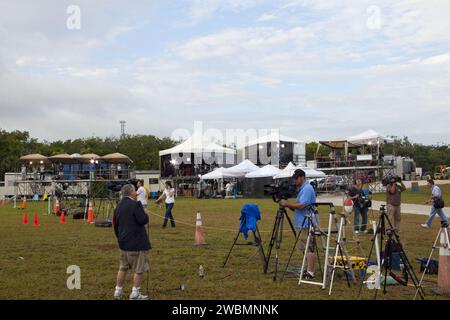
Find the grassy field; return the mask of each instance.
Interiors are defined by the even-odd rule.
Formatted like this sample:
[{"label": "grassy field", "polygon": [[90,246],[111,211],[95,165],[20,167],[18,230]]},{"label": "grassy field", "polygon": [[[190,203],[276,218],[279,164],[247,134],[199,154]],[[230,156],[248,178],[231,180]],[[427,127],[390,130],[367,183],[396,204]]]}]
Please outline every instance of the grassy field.
[{"label": "grassy field", "polygon": [[[329,297],[328,292],[315,286],[305,285],[298,286],[296,277],[288,277],[282,282],[273,283],[271,275],[263,275],[261,263],[254,247],[240,246],[235,249],[229,264],[225,269],[221,266],[237,232],[241,206],[245,203],[258,203],[262,213],[262,220],[259,224],[266,246],[273,226],[277,206],[270,200],[210,200],[178,199],[173,214],[178,221],[177,229],[161,229],[163,208],[151,205],[150,237],[154,248],[151,252],[150,296],[154,299],[356,299],[359,283],[348,288],[344,280],[338,279],[335,283],[333,295]],[[23,212],[8,206],[0,207],[0,299],[111,299],[114,290],[119,254],[118,247],[112,229],[97,228],[82,221],[69,219],[67,225],[59,225],[57,217],[45,215],[45,204],[30,204],[26,212],[32,224],[32,215],[37,211],[42,227],[21,224]],[[429,231],[420,228],[423,217],[403,215],[403,243],[410,260],[428,255],[438,230],[438,222]],[[195,217],[197,209],[202,213],[208,247],[194,247]],[[378,299],[411,299],[414,294],[414,287],[389,286],[387,295],[378,294]],[[81,269],[81,290],[68,290],[66,286],[67,277],[66,270],[69,265],[78,265]],[[281,258],[284,264],[293,245],[294,238],[286,223]],[[437,276],[430,276],[425,284],[428,299],[443,299],[431,294],[431,288],[436,282]],[[360,235],[363,251],[369,252],[371,235]],[[351,255],[362,255],[354,241],[347,243]],[[199,265],[204,265],[207,275],[202,280],[198,276]],[[362,299],[372,299],[373,292],[364,287]],[[329,216],[325,211],[320,214],[322,226],[326,226]],[[299,266],[301,256],[297,253],[293,265]],[[132,282],[127,280],[125,293],[129,294]],[[186,291],[177,290],[181,283],[185,283]],[[419,264],[413,261],[417,273]]]},{"label": "grassy field", "polygon": [[[420,192],[413,192],[409,189],[402,193],[402,203],[420,204],[424,204],[430,198],[431,194],[431,189],[426,186],[420,186]],[[450,184],[444,184],[439,186],[442,192],[443,198],[446,204],[446,206],[450,205]],[[376,200],[385,201],[386,197],[385,193],[381,193],[379,194],[374,194],[372,199]]]}]

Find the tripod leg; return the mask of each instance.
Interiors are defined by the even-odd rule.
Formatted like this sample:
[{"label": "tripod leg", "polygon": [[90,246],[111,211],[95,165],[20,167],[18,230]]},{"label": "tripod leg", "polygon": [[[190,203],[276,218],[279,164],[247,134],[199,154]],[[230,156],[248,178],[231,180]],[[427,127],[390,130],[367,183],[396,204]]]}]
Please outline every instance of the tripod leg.
[{"label": "tripod leg", "polygon": [[[338,236],[336,241],[335,256],[334,254],[333,267],[330,282],[329,296],[330,294],[331,296],[335,273],[337,265],[338,253],[338,249],[340,246],[341,235],[343,222],[343,219],[341,219],[341,220],[338,231]],[[345,264],[344,259],[342,259],[342,263]]]},{"label": "tripod leg", "polygon": [[242,223],[236,236],[237,237],[235,237],[232,245],[224,262],[222,267],[225,267],[231,255],[231,253],[238,240],[240,233],[240,229],[241,231]]},{"label": "tripod leg", "polygon": [[[378,226],[380,222],[378,222],[378,224],[374,221],[373,220],[374,230],[374,235],[371,241],[372,241],[372,245],[368,255],[367,257],[367,261],[369,262],[373,252],[375,245],[376,245],[378,249],[378,236],[377,232]],[[360,285],[358,296],[359,298],[361,295],[363,286],[367,276],[367,272],[365,272],[363,277],[362,278]],[[379,256],[377,256],[377,261],[379,258]]]},{"label": "tripod leg", "polygon": [[439,240],[442,230],[442,228],[441,228],[432,247],[432,249],[428,258],[427,263],[423,272],[419,283],[419,287],[417,288],[414,296],[414,300],[415,300],[419,292],[419,289],[422,285],[426,272],[428,271],[432,256]]},{"label": "tripod leg", "polygon": [[297,234],[295,242],[290,254],[285,270],[282,276],[281,281],[285,278],[284,277],[287,273],[290,263],[292,259],[293,255],[297,248],[298,242],[300,238],[302,233],[302,229],[301,228]]},{"label": "tripod leg", "polygon": [[280,210],[278,210],[275,221],[269,244],[268,253],[266,259],[266,264],[264,272],[264,274],[267,274],[271,257],[272,252],[275,241],[276,235],[279,228],[280,219],[280,215],[282,214]]},{"label": "tripod leg", "polygon": [[280,222],[280,226],[277,231],[276,246],[276,250],[275,267],[273,279],[273,281],[276,281],[278,276],[278,269],[279,263],[280,251],[282,240],[283,235],[283,231],[284,213],[281,217]]},{"label": "tripod leg", "polygon": [[259,249],[260,256],[263,264],[263,272],[265,269],[265,267],[267,263],[267,261],[262,244],[261,236],[259,230],[258,226],[256,226],[256,233],[254,233],[254,236],[255,242],[257,245]]},{"label": "tripod leg", "polygon": [[307,256],[311,239],[312,227],[311,223],[308,229],[308,235],[306,243],[304,250],[304,254],[302,262],[302,266],[300,272],[299,285],[300,285],[303,279],[304,269],[305,271],[305,265],[307,260]]}]

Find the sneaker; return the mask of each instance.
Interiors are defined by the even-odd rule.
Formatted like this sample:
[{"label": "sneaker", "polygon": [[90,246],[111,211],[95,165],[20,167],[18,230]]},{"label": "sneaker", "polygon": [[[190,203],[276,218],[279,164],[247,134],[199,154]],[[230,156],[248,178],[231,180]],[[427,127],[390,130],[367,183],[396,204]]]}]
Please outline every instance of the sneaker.
[{"label": "sneaker", "polygon": [[131,300],[148,300],[148,296],[143,295],[139,292],[137,293],[132,293],[129,298]]},{"label": "sneaker", "polygon": [[121,289],[116,288],[114,294],[114,299],[116,300],[120,300],[122,298],[123,290]]},{"label": "sneaker", "polygon": [[367,234],[368,232],[369,231],[366,230],[362,231],[363,234]]},{"label": "sneaker", "polygon": [[425,223],[420,225],[422,226],[421,227],[425,228],[429,228],[431,227],[427,224]]},{"label": "sneaker", "polygon": [[315,278],[315,275],[312,273],[308,271],[305,271],[303,275],[303,279],[307,280],[311,280]]},{"label": "sneaker", "polygon": [[355,234],[359,234],[359,231],[357,230],[354,231]]}]

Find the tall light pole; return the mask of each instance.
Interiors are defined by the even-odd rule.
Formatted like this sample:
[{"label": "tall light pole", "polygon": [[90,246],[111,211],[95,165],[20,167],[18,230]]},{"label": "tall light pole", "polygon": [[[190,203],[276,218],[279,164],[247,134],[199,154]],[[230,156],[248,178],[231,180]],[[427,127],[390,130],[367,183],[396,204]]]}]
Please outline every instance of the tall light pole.
[{"label": "tall light pole", "polygon": [[126,121],[122,120],[120,121],[121,129],[121,138],[124,138],[125,137],[125,133]]}]

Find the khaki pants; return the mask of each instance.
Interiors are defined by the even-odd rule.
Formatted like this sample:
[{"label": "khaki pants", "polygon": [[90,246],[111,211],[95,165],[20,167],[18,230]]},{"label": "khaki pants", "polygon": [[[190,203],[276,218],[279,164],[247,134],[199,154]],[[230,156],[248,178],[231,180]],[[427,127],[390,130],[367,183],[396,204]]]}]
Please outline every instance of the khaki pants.
[{"label": "khaki pants", "polygon": [[[388,204],[387,207],[387,213],[390,221],[397,233],[398,235],[400,231],[401,217],[401,206],[396,206]],[[386,222],[386,228],[390,227],[389,226]]]},{"label": "khaki pants", "polygon": [[120,265],[119,270],[126,273],[130,268],[134,270],[136,274],[142,274],[149,271],[149,260],[148,256],[149,252],[147,251],[125,251],[121,250],[120,261]]}]

